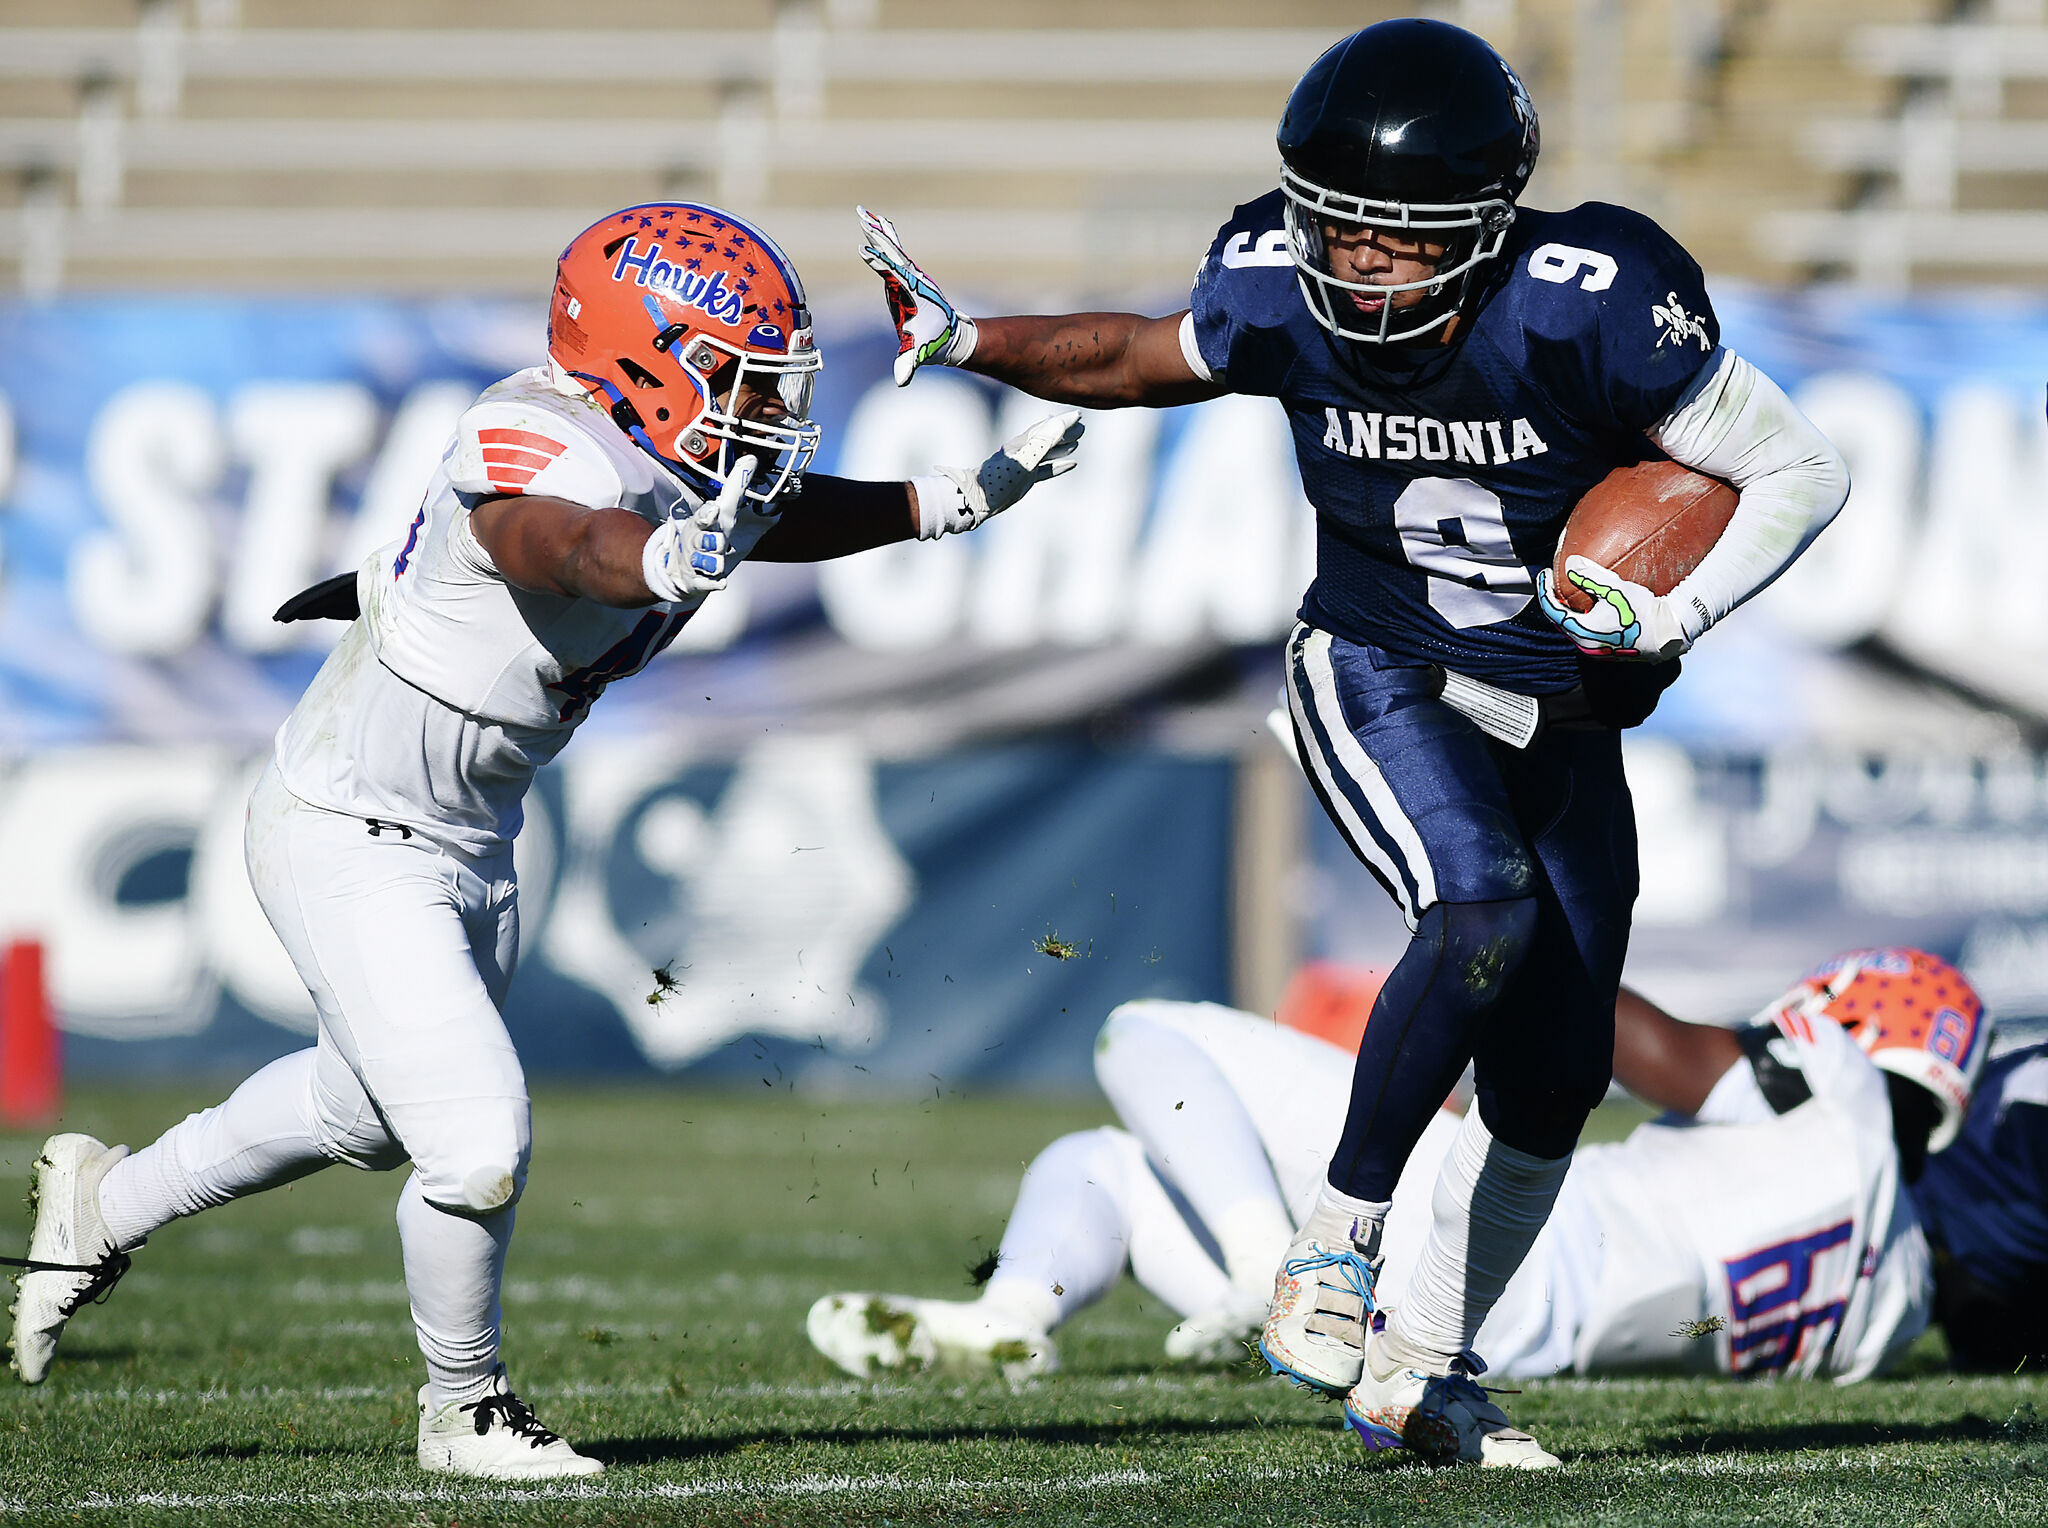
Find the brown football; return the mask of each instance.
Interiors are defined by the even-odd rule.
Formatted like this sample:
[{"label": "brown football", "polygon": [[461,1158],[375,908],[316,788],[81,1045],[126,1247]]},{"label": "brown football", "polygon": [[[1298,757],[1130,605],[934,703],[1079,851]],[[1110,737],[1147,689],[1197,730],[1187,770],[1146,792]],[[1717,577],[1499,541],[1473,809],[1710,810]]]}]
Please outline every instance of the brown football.
[{"label": "brown football", "polygon": [[1553,583],[1560,599],[1574,610],[1590,610],[1593,598],[1565,579],[1566,557],[1581,554],[1658,594],[1667,594],[1696,567],[1724,531],[1737,507],[1737,492],[1731,485],[1668,460],[1648,461],[1616,469],[1583,495],[1570,513],[1553,559]]}]

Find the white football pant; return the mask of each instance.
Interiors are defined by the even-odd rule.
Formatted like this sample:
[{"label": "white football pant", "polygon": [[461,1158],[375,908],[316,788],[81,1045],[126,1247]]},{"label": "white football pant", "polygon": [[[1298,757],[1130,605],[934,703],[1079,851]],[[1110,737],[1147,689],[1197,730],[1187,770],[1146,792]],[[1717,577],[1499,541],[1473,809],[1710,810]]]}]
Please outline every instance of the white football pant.
[{"label": "white football pant", "polygon": [[172,1219],[284,1183],[337,1162],[379,1172],[413,1162],[397,1214],[414,1320],[438,1405],[483,1395],[497,1360],[502,1265],[530,1155],[530,1115],[522,1069],[499,1012],[518,951],[516,891],[510,846],[482,859],[386,825],[375,834],[364,820],[307,806],[286,792],[272,767],[252,795],[245,844],[254,891],[316,1003],[318,1043],[261,1069],[218,1107],[193,1115],[110,1172],[100,1194],[113,1235],[129,1246]]}]

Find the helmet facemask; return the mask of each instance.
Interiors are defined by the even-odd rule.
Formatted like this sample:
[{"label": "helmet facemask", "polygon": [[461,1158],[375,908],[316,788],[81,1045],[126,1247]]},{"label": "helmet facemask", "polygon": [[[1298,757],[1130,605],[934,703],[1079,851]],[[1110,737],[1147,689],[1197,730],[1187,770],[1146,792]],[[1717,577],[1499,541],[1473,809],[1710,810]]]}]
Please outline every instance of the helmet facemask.
[{"label": "helmet facemask", "polygon": [[[745,496],[765,504],[794,486],[807,468],[821,439],[821,428],[809,418],[821,356],[800,333],[785,356],[742,348],[677,324],[656,335],[655,348],[668,352],[702,401],[700,410],[679,428],[657,440],[656,455],[720,489],[743,456],[754,456],[761,464]],[[779,417],[762,420],[755,400],[773,398],[781,404]]]},{"label": "helmet facemask", "polygon": [[[1289,248],[1306,305],[1319,324],[1340,338],[1376,345],[1421,337],[1442,328],[1465,303],[1478,267],[1499,256],[1515,214],[1513,203],[1504,196],[1466,202],[1424,203],[1373,199],[1338,191],[1309,180],[1283,162],[1281,175]],[[1334,275],[1322,231],[1325,222],[1391,230],[1445,241],[1446,250],[1433,273],[1420,281],[1392,284],[1349,281]],[[1360,312],[1349,293],[1384,299],[1376,317]],[[1396,295],[1413,291],[1426,293],[1422,301],[1397,309]]]}]

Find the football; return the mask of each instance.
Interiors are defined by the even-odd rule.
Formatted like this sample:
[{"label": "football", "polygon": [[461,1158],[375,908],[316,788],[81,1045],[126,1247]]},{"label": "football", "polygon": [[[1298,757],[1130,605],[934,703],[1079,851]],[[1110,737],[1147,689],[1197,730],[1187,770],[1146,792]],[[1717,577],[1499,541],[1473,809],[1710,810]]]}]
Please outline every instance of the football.
[{"label": "football", "polygon": [[1566,558],[1580,554],[1659,594],[1669,593],[1701,560],[1727,527],[1737,505],[1737,491],[1725,482],[1666,459],[1629,465],[1612,471],[1578,501],[1567,520],[1551,566],[1557,597],[1573,610],[1590,610],[1593,598],[1565,579]]}]

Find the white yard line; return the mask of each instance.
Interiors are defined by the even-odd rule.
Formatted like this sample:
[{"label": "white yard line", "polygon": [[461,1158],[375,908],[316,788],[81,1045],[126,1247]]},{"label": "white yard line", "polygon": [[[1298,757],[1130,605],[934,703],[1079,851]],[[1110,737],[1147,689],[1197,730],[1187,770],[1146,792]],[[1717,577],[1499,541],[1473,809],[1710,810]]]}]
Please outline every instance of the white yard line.
[{"label": "white yard line", "polygon": [[913,1480],[891,1475],[863,1476],[802,1475],[778,1481],[719,1481],[630,1484],[538,1484],[527,1487],[449,1485],[436,1488],[372,1488],[326,1492],[199,1494],[152,1492],[129,1495],[94,1493],[63,1503],[31,1503],[0,1499],[0,1514],[110,1511],[149,1508],[208,1512],[279,1506],[325,1507],[372,1503],[418,1504],[577,1500],[629,1501],[729,1497],[797,1498],[890,1493],[924,1496],[970,1491],[1016,1494],[1072,1494],[1155,1484],[1155,1477],[1140,1469],[1122,1469],[1063,1479],[1005,1478],[978,1480],[954,1477]]},{"label": "white yard line", "polygon": [[[387,1386],[353,1385],[316,1387],[254,1386],[235,1389],[71,1389],[42,1398],[47,1403],[95,1406],[116,1402],[158,1405],[234,1402],[356,1402],[411,1395],[412,1386],[396,1384]],[[858,1396],[891,1397],[917,1393],[937,1398],[964,1395],[967,1387],[942,1384],[880,1384],[847,1379],[805,1385],[756,1382],[690,1388],[680,1399],[715,1398],[831,1399]],[[1066,1375],[1058,1379],[1059,1393],[1070,1395],[1154,1393],[1168,1395],[1224,1390],[1231,1383],[1222,1376],[1163,1377]],[[664,1382],[579,1382],[524,1390],[531,1399],[660,1399],[676,1393]]]},{"label": "white yard line", "polygon": [[[1199,1468],[1161,1472],[1129,1467],[1070,1477],[910,1478],[899,1475],[801,1475],[769,1481],[737,1480],[537,1484],[525,1487],[449,1483],[430,1487],[263,1493],[93,1493],[62,1503],[0,1499],[0,1515],[159,1510],[216,1512],[265,1507],[342,1507],[367,1503],[450,1505],[541,1500],[651,1501],[708,1498],[811,1498],[892,1494],[922,1498],[967,1492],[1014,1497],[1081,1495],[1138,1488],[1305,1479],[1349,1473],[1350,1463],[1305,1463],[1234,1470],[1205,1461]],[[1940,1468],[1940,1461],[1915,1461],[1876,1449],[1791,1455],[1732,1453],[1639,1461],[1573,1463],[1573,1474],[1630,1477],[1784,1476]]]}]

